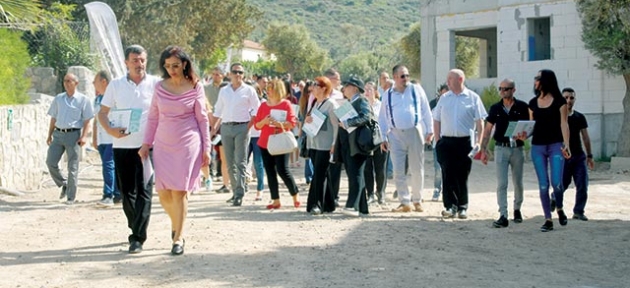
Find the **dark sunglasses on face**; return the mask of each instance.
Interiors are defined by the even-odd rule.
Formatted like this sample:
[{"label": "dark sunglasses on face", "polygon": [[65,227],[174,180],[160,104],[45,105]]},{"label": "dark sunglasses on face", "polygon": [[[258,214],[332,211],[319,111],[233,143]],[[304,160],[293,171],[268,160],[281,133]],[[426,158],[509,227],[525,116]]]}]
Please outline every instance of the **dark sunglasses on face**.
[{"label": "dark sunglasses on face", "polygon": [[513,89],[513,87],[499,87],[498,90],[501,91],[509,91]]},{"label": "dark sunglasses on face", "polygon": [[231,73],[233,74],[237,74],[241,75],[244,74],[244,71],[238,70],[232,70]]},{"label": "dark sunglasses on face", "polygon": [[535,77],[534,78],[535,81],[540,81],[541,77],[542,76],[537,76]]},{"label": "dark sunglasses on face", "polygon": [[403,79],[405,79],[409,77],[411,75],[407,74],[402,74],[400,77]]}]

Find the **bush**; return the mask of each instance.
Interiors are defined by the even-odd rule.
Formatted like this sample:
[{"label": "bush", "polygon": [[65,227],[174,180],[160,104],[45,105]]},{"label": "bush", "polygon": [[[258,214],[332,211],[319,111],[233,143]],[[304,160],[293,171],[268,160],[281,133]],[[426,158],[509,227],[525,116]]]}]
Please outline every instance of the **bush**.
[{"label": "bush", "polygon": [[26,43],[20,39],[22,32],[7,30],[9,29],[0,29],[0,47],[4,47],[0,51],[0,78],[0,105],[21,104],[27,103],[29,99],[26,93],[30,86],[30,79],[25,78],[25,73],[31,60],[29,56]]},{"label": "bush", "polygon": [[500,95],[497,87],[493,84],[491,84],[483,89],[481,94],[480,96],[486,110],[487,111],[489,111],[490,107],[491,106],[501,100],[501,96]]}]

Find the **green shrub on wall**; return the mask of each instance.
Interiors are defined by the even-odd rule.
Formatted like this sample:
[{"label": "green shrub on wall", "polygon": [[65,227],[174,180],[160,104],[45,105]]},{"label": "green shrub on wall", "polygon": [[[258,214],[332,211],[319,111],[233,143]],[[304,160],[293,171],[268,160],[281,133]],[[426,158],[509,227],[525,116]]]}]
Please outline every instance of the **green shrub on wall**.
[{"label": "green shrub on wall", "polygon": [[498,91],[498,88],[493,84],[491,84],[483,89],[481,94],[480,96],[486,110],[487,111],[489,111],[490,107],[491,106],[501,100],[501,97]]},{"label": "green shrub on wall", "polygon": [[30,79],[25,78],[25,72],[31,60],[27,48],[27,44],[20,39],[22,31],[14,31],[7,29],[0,29],[0,56],[0,105],[21,104],[27,103],[29,98],[26,93],[30,85]]}]

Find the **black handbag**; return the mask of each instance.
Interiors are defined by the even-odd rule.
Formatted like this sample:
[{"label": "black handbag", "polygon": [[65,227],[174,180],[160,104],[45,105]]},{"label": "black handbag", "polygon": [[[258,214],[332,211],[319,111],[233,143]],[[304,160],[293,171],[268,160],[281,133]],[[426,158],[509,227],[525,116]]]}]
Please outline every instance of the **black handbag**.
[{"label": "black handbag", "polygon": [[357,145],[362,154],[370,154],[375,150],[380,148],[380,145],[383,141],[380,130],[380,127],[377,121],[373,119],[370,119],[367,124],[357,128],[357,138],[356,136]]},{"label": "black handbag", "polygon": [[299,156],[303,158],[309,158],[309,151],[307,147],[307,137],[305,133],[303,131],[298,139]]}]

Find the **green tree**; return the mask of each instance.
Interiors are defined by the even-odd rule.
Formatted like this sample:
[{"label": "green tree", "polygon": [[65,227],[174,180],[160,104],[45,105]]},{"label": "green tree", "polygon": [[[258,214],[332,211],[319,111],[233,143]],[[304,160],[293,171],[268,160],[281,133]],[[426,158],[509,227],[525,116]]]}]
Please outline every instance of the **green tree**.
[{"label": "green tree", "polygon": [[374,63],[376,56],[372,53],[366,52],[361,53],[353,55],[346,58],[340,62],[339,67],[339,72],[343,79],[347,78],[350,75],[356,75],[365,82],[370,81],[375,81],[378,77],[377,70],[373,68],[371,64]]},{"label": "green tree", "polygon": [[25,24],[25,22],[37,22],[41,4],[39,0],[0,0],[0,23],[17,24]]},{"label": "green tree", "polygon": [[[467,37],[456,36],[455,41],[456,49],[455,62],[455,66],[464,71],[468,78],[478,76],[479,64],[479,43],[478,39]],[[410,72],[414,76],[420,76],[421,62],[420,56],[421,54],[421,26],[419,22],[412,24],[409,33],[401,38],[399,42],[403,55],[403,61],[407,66]]]},{"label": "green tree", "polygon": [[282,23],[274,22],[269,25],[265,37],[261,43],[267,48],[268,52],[276,55],[276,72],[283,73],[291,73],[294,79],[311,78],[318,75],[330,61],[326,52],[322,49],[311,39],[308,31],[305,26],[299,24],[293,25]]},{"label": "green tree", "polygon": [[12,31],[5,29],[0,29],[0,47],[4,47],[0,51],[0,67],[4,67],[0,71],[0,105],[17,104],[28,103],[28,97],[26,92],[30,85],[30,79],[23,77],[30,61],[26,43],[20,39],[22,32]]},{"label": "green tree", "polygon": [[72,22],[72,12],[76,7],[76,5],[70,5],[54,3],[43,12],[43,25],[34,32],[27,32],[24,38],[29,40],[29,52],[33,60],[34,65],[53,68],[59,77],[60,85],[69,66],[83,66],[93,69],[95,64],[95,60],[94,56],[90,51],[88,25],[85,23],[80,23]]},{"label": "green tree", "polygon": [[262,15],[259,9],[241,0],[178,0],[174,1],[152,0],[111,0],[109,4],[117,14],[123,43],[132,44],[140,44],[148,50],[150,68],[154,71],[157,67],[157,60],[163,49],[169,45],[177,45],[183,47],[195,60],[212,59],[217,56],[216,51],[227,47],[232,44],[236,46],[242,45],[244,39],[251,32]]},{"label": "green tree", "polygon": [[626,91],[623,99],[624,117],[618,138],[617,145],[617,156],[626,157],[630,157],[630,0],[576,0],[577,9],[581,17],[582,23],[582,39],[586,48],[598,58],[597,67],[602,70],[612,75],[622,75],[626,85]]},{"label": "green tree", "polygon": [[[276,74],[276,67],[275,69],[276,62],[272,60],[264,60],[259,58],[257,61],[242,61],[243,66],[249,75],[257,74],[258,75],[263,75],[272,76]],[[295,78],[298,79],[300,78]]]}]

